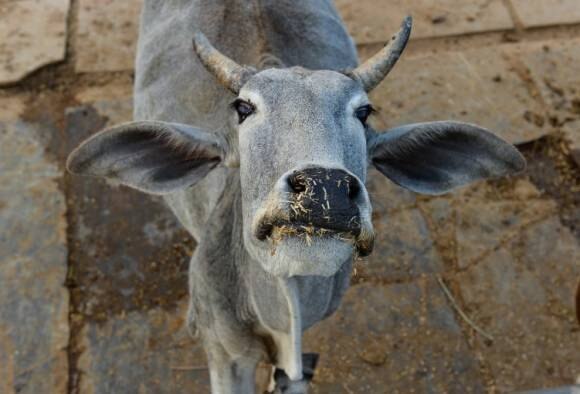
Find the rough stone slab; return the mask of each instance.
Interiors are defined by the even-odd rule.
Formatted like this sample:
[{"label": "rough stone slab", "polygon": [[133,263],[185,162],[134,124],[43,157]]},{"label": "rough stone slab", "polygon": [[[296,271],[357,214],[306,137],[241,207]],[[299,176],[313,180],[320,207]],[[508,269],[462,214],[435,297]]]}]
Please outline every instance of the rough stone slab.
[{"label": "rough stone slab", "polygon": [[554,216],[523,230],[520,236],[493,253],[463,274],[458,275],[457,279],[465,305],[465,312],[474,318],[475,322],[494,338],[493,344],[479,345],[480,350],[494,377],[498,392],[511,392],[542,387],[555,387],[576,381],[580,361],[580,342],[574,309],[574,294],[580,272],[580,249],[576,240],[567,228],[562,226],[558,218]]},{"label": "rough stone slab", "polygon": [[519,200],[501,199],[502,200],[483,199],[477,198],[459,198],[457,202],[456,222],[457,252],[458,264],[460,268],[467,266],[477,261],[507,241],[515,237],[528,225],[557,212],[556,204],[552,200],[540,199],[523,201]]},{"label": "rough stone slab", "polygon": [[[89,86],[79,89],[75,94],[75,100],[81,105],[91,105],[94,103],[117,101],[128,102],[133,93],[133,78],[129,75],[124,74],[119,76],[112,81],[108,83],[96,86]],[[129,108],[127,112],[122,114],[123,120],[131,119],[130,113],[131,108]]]},{"label": "rough stone slab", "polygon": [[536,187],[527,180],[518,179],[503,190],[499,190],[491,183],[481,182],[443,197],[434,198],[419,202],[421,210],[430,222],[433,237],[439,247],[439,253],[444,255],[449,260],[454,262],[455,268],[463,269],[483,259],[499,247],[516,238],[523,229],[556,213],[557,207],[554,201],[542,197]]},{"label": "rough stone slab", "polygon": [[[526,201],[542,199],[542,192],[531,182],[525,176],[517,176],[513,178],[502,178],[494,180],[482,181],[477,182],[456,190],[446,196],[452,196],[458,199],[463,203],[470,200],[476,201],[477,200],[481,201],[486,200],[490,202],[503,201],[520,201],[524,206]],[[554,207],[554,201],[545,199],[543,200],[548,207]]]},{"label": "rough stone slab", "polygon": [[580,61],[580,40],[549,41],[520,47],[519,56],[524,63],[530,70],[533,79],[538,87],[545,102],[551,107],[551,111],[557,115],[561,123],[580,117],[580,73],[577,72],[576,67]]},{"label": "rough stone slab", "polygon": [[425,220],[418,209],[413,208],[376,217],[373,221],[376,233],[375,248],[372,255],[358,263],[357,267],[365,277],[372,277],[390,281],[407,279],[415,277],[421,274],[437,273],[443,270],[442,262],[435,249],[429,229]]},{"label": "rough stone slab", "polygon": [[79,334],[81,338],[80,345],[84,350],[78,362],[81,373],[79,392],[84,393],[210,393],[208,371],[204,352],[199,343],[190,338],[189,334],[184,327],[184,319],[186,312],[186,303],[181,303],[177,309],[172,311],[156,309],[140,312],[131,312],[125,315],[112,317],[103,323],[88,323]]},{"label": "rough stone slab", "polygon": [[457,258],[456,210],[454,204],[455,193],[433,198],[428,198],[422,197],[418,205],[426,221],[439,255],[448,267],[451,263],[452,267]]},{"label": "rough stone slab", "polygon": [[571,150],[571,154],[574,160],[579,167],[580,165],[580,119],[567,123],[562,127],[562,131],[563,131],[570,144]]},{"label": "rough stone slab", "polygon": [[349,0],[336,0],[336,5],[352,36],[358,44],[385,42],[397,31],[404,17],[410,14],[414,19],[414,25],[412,38],[420,38],[444,36],[510,29],[515,27],[506,7],[501,0],[477,0],[468,2],[460,0],[442,0],[435,2],[428,0],[384,0],[380,1],[366,0],[353,1]]},{"label": "rough stone slab", "polygon": [[[71,217],[70,230],[72,240],[71,251],[71,261],[75,268],[75,281],[78,287],[78,311],[87,319],[99,320],[106,319],[111,315],[161,306],[171,308],[187,294],[187,266],[192,252],[193,242],[161,199],[121,186],[111,185],[100,179],[68,175],[69,212]],[[132,120],[132,103],[130,98],[114,100],[104,100],[88,105],[67,109],[67,153],[90,135],[108,126]]]},{"label": "rough stone slab", "polygon": [[391,212],[414,206],[416,202],[416,195],[412,192],[401,187],[395,184],[372,166],[369,169],[366,185],[367,191],[371,200],[374,218],[379,217]]},{"label": "rough stone slab", "polygon": [[122,1],[104,0],[79,0],[78,33],[76,43],[77,58],[75,67],[78,72],[114,71],[133,70],[138,32],[140,11],[143,0],[126,0]]},{"label": "rough stone slab", "polygon": [[[188,339],[183,326],[187,296],[187,269],[194,243],[161,200],[122,186],[109,185],[103,180],[68,175],[67,180],[69,204],[70,261],[74,268],[74,274],[70,280],[76,285],[73,294],[79,339],[75,343],[74,351],[78,354],[79,386],[81,392],[157,392],[162,393],[209,392],[206,365],[199,346]],[[111,92],[104,88],[100,90],[80,92],[78,97],[84,100],[101,99],[66,111],[66,153],[87,137],[100,130],[113,124],[130,121],[132,117],[132,100],[120,94],[124,89],[115,89],[111,99],[105,99]]]},{"label": "rough stone slab", "polygon": [[577,385],[565,386],[556,388],[546,389],[535,390],[522,392],[521,394],[578,394],[580,391],[580,384],[575,384]]},{"label": "rough stone slab", "polygon": [[320,360],[314,380],[313,393],[383,393],[436,392],[465,393],[470,392],[481,393],[485,391],[479,371],[479,366],[469,349],[452,311],[435,281],[430,280],[412,283],[383,286],[372,284],[357,285],[349,289],[338,312],[326,321],[319,323],[305,334],[305,351],[314,351],[320,353]]},{"label": "rough stone slab", "polygon": [[0,119],[4,122],[10,121],[14,121],[19,119],[23,113],[25,109],[25,102],[28,97],[24,95],[20,96],[13,95],[9,96],[0,98]]},{"label": "rough stone slab", "polygon": [[[31,393],[66,392],[68,381],[68,362],[66,350],[69,332],[68,321],[69,299],[67,290],[64,286],[67,272],[67,256],[65,226],[65,199],[56,182],[61,175],[57,166],[47,158],[37,136],[39,132],[57,132],[47,126],[15,120],[11,116],[0,120],[0,362],[0,393]],[[6,100],[0,100],[1,108]]]},{"label": "rough stone slab", "polygon": [[404,56],[382,84],[371,95],[371,100],[379,111],[375,119],[379,130],[407,123],[450,119],[475,123],[487,128],[512,143],[521,143],[539,138],[549,131],[548,122],[543,116],[543,110],[540,104],[531,97],[525,83],[516,74],[502,52],[502,47],[492,49],[486,48],[462,52],[442,53],[408,58]]},{"label": "rough stone slab", "polygon": [[375,169],[370,167],[366,184],[373,209],[373,223],[376,235],[374,254],[356,263],[356,273],[366,277],[380,278],[386,280],[395,280],[408,279],[424,273],[433,273],[442,271],[442,263],[434,247],[432,238],[426,222],[421,214],[416,208],[416,194],[396,185]]},{"label": "rough stone slab", "polygon": [[515,10],[517,16],[524,27],[533,27],[568,24],[580,23],[580,7],[577,0],[510,0]]},{"label": "rough stone slab", "polygon": [[4,1],[0,2],[0,49],[0,85],[10,83],[17,82],[31,72],[41,67],[64,59],[66,46],[67,18],[70,0],[46,0],[42,2],[31,0],[22,0],[18,1]]}]

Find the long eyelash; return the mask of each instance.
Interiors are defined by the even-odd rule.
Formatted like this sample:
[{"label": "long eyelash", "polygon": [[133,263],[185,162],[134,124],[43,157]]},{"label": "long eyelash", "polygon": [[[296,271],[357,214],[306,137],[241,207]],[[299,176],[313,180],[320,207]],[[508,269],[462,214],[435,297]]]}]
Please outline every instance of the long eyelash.
[{"label": "long eyelash", "polygon": [[255,109],[255,105],[249,100],[244,100],[240,98],[236,98],[234,101],[229,104],[229,107],[236,109],[236,107],[239,103],[243,102],[248,104],[254,109]]},{"label": "long eyelash", "polygon": [[241,102],[244,101],[239,98],[236,98],[236,99],[229,104],[229,105],[232,109],[236,109],[237,105]]}]

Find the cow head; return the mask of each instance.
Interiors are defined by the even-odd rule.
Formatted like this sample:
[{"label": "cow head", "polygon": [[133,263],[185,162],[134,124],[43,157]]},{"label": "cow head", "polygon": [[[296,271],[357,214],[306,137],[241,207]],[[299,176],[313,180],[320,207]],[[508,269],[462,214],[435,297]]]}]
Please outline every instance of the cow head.
[{"label": "cow head", "polygon": [[115,127],[97,134],[78,147],[69,157],[68,168],[74,173],[104,176],[149,193],[163,194],[192,186],[220,164],[239,168],[242,200],[244,245],[249,253],[270,273],[283,277],[298,275],[331,275],[356,254],[364,256],[371,252],[374,238],[369,197],[364,185],[368,165],[372,164],[387,177],[401,186],[420,193],[439,194],[479,179],[502,176],[522,169],[526,162],[514,147],[485,130],[473,125],[455,122],[437,122],[407,125],[378,134],[366,122],[373,109],[366,93],[380,83],[394,65],[405,47],[411,28],[411,19],[407,18],[388,46],[359,67],[352,71],[308,70],[299,67],[266,69],[262,71],[239,65],[216,50],[200,32],[194,37],[194,49],[205,67],[226,87],[237,96],[231,105],[232,128],[227,136],[186,125],[158,122],[135,122]]}]

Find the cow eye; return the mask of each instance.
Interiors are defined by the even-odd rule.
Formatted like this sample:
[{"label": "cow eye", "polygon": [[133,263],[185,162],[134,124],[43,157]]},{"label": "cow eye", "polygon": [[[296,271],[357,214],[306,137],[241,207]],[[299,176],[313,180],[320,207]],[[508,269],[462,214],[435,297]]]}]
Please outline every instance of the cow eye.
[{"label": "cow eye", "polygon": [[359,119],[364,126],[366,126],[368,118],[374,111],[373,107],[370,105],[366,105],[359,107],[355,112],[355,116]]},{"label": "cow eye", "polygon": [[232,106],[236,111],[238,115],[238,119],[240,124],[249,116],[253,114],[255,110],[255,108],[253,104],[249,102],[245,101],[241,99],[236,99],[232,104]]}]

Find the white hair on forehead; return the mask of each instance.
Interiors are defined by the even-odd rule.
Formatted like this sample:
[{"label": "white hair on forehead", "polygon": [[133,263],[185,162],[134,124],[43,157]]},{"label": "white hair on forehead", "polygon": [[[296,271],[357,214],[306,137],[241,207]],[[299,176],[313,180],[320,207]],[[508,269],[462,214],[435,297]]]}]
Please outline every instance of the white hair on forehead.
[{"label": "white hair on forehead", "polygon": [[[313,92],[317,95],[331,98],[335,96],[326,94],[330,91],[338,92],[342,91],[346,93],[352,91],[352,95],[346,99],[346,103],[345,110],[349,111],[357,108],[363,105],[369,104],[369,100],[364,90],[358,88],[358,85],[348,77],[341,73],[330,70],[309,70],[296,67],[289,69],[268,69],[258,74],[258,78],[262,77],[267,82],[286,82],[288,87],[292,86],[294,82],[304,81],[304,79],[299,77],[298,80],[292,78],[299,75],[302,76],[309,75],[304,85],[304,91],[309,91]],[[240,91],[239,98],[267,110],[267,100],[262,94],[268,91],[273,92],[272,86],[264,85],[259,82],[246,84]],[[293,88],[292,91],[297,92]],[[278,93],[282,94],[282,90]]]},{"label": "white hair on forehead", "polygon": [[253,104],[258,107],[258,106],[262,106],[265,105],[262,95],[258,93],[258,91],[252,89],[247,87],[244,87],[241,91],[238,97],[242,100],[247,101]]},{"label": "white hair on forehead", "polygon": [[365,105],[369,104],[369,100],[367,95],[365,93],[361,92],[357,92],[356,94],[352,96],[347,105],[347,108],[351,109],[355,109],[364,105]]}]

